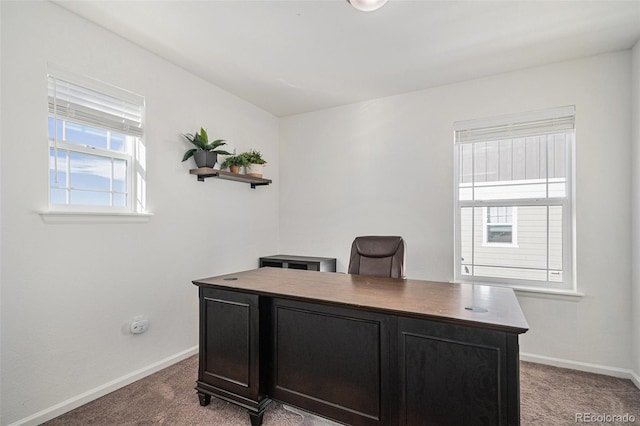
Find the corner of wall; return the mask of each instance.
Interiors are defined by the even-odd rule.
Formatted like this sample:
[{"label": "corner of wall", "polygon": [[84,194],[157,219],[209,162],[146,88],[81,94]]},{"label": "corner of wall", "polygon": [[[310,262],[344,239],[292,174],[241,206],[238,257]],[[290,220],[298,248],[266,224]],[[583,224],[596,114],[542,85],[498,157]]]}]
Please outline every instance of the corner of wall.
[{"label": "corner of wall", "polygon": [[[2,318],[2,245],[2,198],[0,195],[0,318]],[[0,51],[2,44],[2,12],[3,6],[0,1]],[[0,326],[0,375],[3,370],[2,365],[2,332]],[[0,100],[2,99],[2,55],[0,55]],[[0,129],[2,129],[2,105],[0,101]],[[2,166],[0,160],[0,189],[2,185]],[[2,391],[0,387],[0,414],[2,411]],[[2,149],[2,135],[0,131],[0,153]],[[5,322],[0,320],[0,324]],[[4,157],[1,154],[0,159]],[[4,191],[0,191],[1,195]]]},{"label": "corner of wall", "polygon": [[632,225],[632,306],[632,363],[631,367],[635,376],[634,382],[640,387],[640,265],[640,143],[640,40],[638,40],[632,50],[632,141]]}]

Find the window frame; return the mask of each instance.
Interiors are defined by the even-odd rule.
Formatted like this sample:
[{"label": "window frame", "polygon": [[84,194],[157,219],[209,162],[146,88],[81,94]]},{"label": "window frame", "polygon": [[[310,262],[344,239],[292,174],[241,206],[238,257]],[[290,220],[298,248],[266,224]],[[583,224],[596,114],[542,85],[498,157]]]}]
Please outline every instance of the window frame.
[{"label": "window frame", "polygon": [[[135,194],[134,175],[132,169],[135,162],[132,152],[134,147],[129,147],[126,153],[121,153],[114,151],[97,148],[83,146],[75,143],[58,140],[55,147],[54,146],[53,139],[49,138],[49,150],[54,149],[54,152],[67,151],[69,154],[74,153],[99,157],[114,160],[121,160],[125,161],[126,166],[126,179],[125,198],[126,202],[125,206],[104,206],[98,205],[68,204],[56,204],[52,203],[51,191],[55,186],[54,182],[51,182],[51,173],[49,173],[49,210],[52,211],[106,212],[127,213],[132,213],[133,200],[136,198]],[[56,188],[67,191],[78,190],[92,192],[93,190],[89,188],[72,188],[68,182],[70,178],[69,173],[70,166],[67,164],[66,173],[67,185]],[[112,197],[114,191],[109,191]],[[94,191],[97,192],[107,192],[105,191]]]},{"label": "window frame", "polygon": [[[48,209],[44,214],[50,213],[52,217],[72,218],[76,214],[87,215],[96,214],[103,218],[109,216],[122,218],[128,215],[151,216],[146,211],[146,176],[144,126],[145,100],[142,96],[117,87],[85,76],[81,76],[50,66],[47,76],[48,98],[50,103],[47,120],[53,119],[54,133],[52,138],[47,129],[48,171],[47,187],[48,201]],[[73,153],[98,157],[112,160],[111,166],[113,171],[113,160],[123,160],[125,164],[125,206],[78,204],[58,204],[52,202],[52,190],[53,188],[51,162],[55,161],[57,170],[58,152],[66,152],[67,161]],[[71,114],[58,114],[58,109],[54,101],[53,112],[51,106],[51,83],[56,87],[58,81],[83,89],[121,100],[125,106],[127,102],[137,104],[140,110],[139,125],[136,129],[137,134],[123,129],[113,128],[106,124],[78,119]],[[125,136],[125,150],[121,152],[115,150],[66,141],[66,123],[71,123],[94,128],[106,131],[108,139],[114,132]],[[116,193],[113,189],[113,175],[111,176],[109,191],[95,191],[108,193],[113,205],[113,197]],[[62,123],[62,139],[58,138],[58,120]],[[73,188],[67,184],[58,189],[67,190],[66,197]],[[67,165],[65,172],[68,184],[70,167]],[[74,188],[90,192],[92,188]],[[57,94],[54,89],[53,95],[55,99]],[[82,97],[81,103],[87,99]]]},{"label": "window frame", "polygon": [[[571,130],[539,133],[548,135],[567,132],[569,136],[565,144],[566,188],[566,197],[558,197],[485,200],[460,200],[461,176],[461,145],[474,142],[460,142],[457,133],[460,129],[482,128],[482,126],[503,126],[512,123],[530,123],[550,117],[570,115],[575,123],[575,106],[570,106],[541,111],[460,122],[455,122],[454,143],[454,255],[454,282],[479,283],[510,287],[515,289],[556,293],[578,294],[575,276],[575,157],[575,124]],[[462,231],[461,214],[463,208],[472,208],[483,207],[482,212],[485,216],[487,207],[511,206],[517,208],[523,206],[543,206],[547,207],[560,206],[562,210],[562,226],[563,230],[562,241],[562,268],[563,282],[549,281],[550,268],[547,268],[547,281],[541,281],[509,278],[487,277],[462,274]],[[483,221],[483,242],[486,242],[486,215]],[[553,181],[547,174],[545,182]],[[489,243],[491,247],[496,247],[498,243]],[[550,226],[547,220],[547,235]],[[547,265],[549,265],[549,257],[547,253]],[[547,219],[550,211],[547,210]]]},{"label": "window frame", "polygon": [[[483,246],[490,247],[518,248],[518,233],[517,210],[517,206],[498,206],[512,209],[511,216],[511,223],[490,223],[488,220],[489,212],[492,207],[486,205],[483,209]],[[494,242],[488,241],[489,235],[488,227],[492,225],[503,226],[511,226],[511,242],[506,243],[504,242]]]}]

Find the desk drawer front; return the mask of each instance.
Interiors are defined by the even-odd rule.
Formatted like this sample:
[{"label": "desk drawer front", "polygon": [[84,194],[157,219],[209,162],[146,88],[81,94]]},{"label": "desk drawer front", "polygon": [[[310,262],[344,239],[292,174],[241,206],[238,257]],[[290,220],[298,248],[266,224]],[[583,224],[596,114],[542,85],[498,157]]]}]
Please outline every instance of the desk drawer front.
[{"label": "desk drawer front", "polygon": [[386,397],[389,384],[389,332],[388,317],[352,310],[275,299],[273,306],[273,389],[271,395],[276,399],[313,411],[318,412],[348,424],[388,424],[389,403]]},{"label": "desk drawer front", "polygon": [[493,425],[507,424],[507,408],[505,403],[507,394],[507,341],[504,333],[429,321],[402,318],[398,320],[400,390],[401,395],[400,412],[401,425],[460,424]]},{"label": "desk drawer front", "polygon": [[213,289],[202,289],[200,301],[200,343],[201,351],[199,380],[207,384],[250,398],[256,398],[258,393],[258,361],[259,325],[258,296]]}]

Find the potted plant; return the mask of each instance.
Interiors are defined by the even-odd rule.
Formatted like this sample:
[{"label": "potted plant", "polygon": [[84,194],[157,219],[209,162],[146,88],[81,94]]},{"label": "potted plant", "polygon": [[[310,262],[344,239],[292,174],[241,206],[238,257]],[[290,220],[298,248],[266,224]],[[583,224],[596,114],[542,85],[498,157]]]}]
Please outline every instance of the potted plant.
[{"label": "potted plant", "polygon": [[263,174],[263,166],[267,163],[262,157],[260,152],[255,150],[251,150],[240,155],[244,156],[247,163],[246,168],[246,174],[255,177],[262,178]]},{"label": "potted plant", "polygon": [[240,173],[240,168],[248,165],[246,157],[241,154],[239,155],[234,155],[227,157],[222,164],[221,168],[229,168],[231,173]]},{"label": "potted plant", "polygon": [[183,157],[183,162],[193,156],[194,159],[198,168],[203,167],[213,168],[217,161],[217,154],[231,155],[231,153],[217,148],[226,144],[225,140],[219,139],[209,142],[207,133],[203,127],[199,130],[201,131],[194,134],[183,134],[184,137],[196,147],[186,151]]}]

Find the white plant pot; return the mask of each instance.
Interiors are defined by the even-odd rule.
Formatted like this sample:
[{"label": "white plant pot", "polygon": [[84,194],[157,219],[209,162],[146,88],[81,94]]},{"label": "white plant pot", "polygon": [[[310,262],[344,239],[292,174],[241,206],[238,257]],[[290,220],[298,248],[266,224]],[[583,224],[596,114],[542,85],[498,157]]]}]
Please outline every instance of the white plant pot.
[{"label": "white plant pot", "polygon": [[246,167],[246,174],[253,177],[262,178],[264,165],[262,164],[251,164],[247,166]]}]

